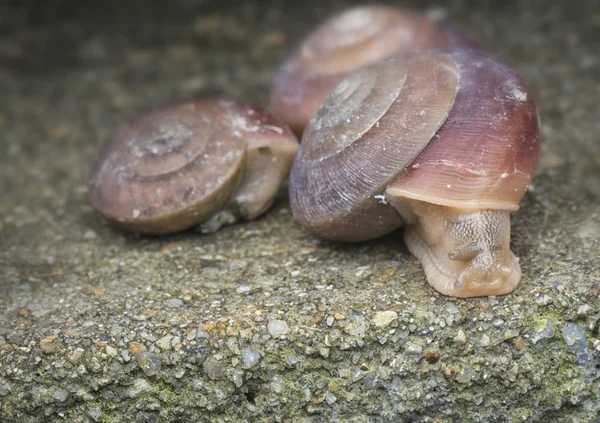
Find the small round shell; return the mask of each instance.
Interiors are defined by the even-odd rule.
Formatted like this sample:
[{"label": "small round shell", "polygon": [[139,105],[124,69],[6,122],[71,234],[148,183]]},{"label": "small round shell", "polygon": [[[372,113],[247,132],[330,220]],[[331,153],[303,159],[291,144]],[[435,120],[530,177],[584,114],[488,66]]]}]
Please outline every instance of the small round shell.
[{"label": "small round shell", "polygon": [[309,120],[320,106],[327,95],[348,74],[363,67],[393,56],[433,49],[442,49],[452,47],[470,47],[476,44],[454,28],[444,29],[422,16],[412,12],[396,8],[383,6],[362,6],[351,9],[331,18],[319,27],[304,40],[298,50],[284,63],[275,79],[271,95],[271,108],[275,114],[288,123],[297,134],[301,133]]},{"label": "small round shell", "polygon": [[[176,232],[204,222],[226,207],[234,207],[242,218],[253,218],[265,211],[285,177],[297,145],[296,139],[287,127],[265,111],[255,106],[233,101],[207,99],[163,108],[122,126],[110,142],[104,146],[90,173],[89,182],[89,198],[92,205],[110,221],[126,229],[156,234]],[[269,175],[264,191],[257,193],[255,183],[247,177],[259,174],[255,170],[248,172],[247,168],[256,169],[257,151],[269,156],[269,165],[263,163],[263,168]]]}]

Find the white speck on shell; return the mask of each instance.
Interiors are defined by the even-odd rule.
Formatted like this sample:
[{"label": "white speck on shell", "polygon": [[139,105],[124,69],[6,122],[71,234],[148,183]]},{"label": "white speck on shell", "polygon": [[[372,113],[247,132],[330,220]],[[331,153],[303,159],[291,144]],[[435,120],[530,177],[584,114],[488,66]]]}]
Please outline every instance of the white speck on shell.
[{"label": "white speck on shell", "polygon": [[280,127],[272,125],[263,125],[265,128],[277,133],[277,134],[282,135],[283,133],[283,129]]},{"label": "white speck on shell", "polygon": [[510,98],[514,99],[518,101],[523,102],[527,100],[527,94],[519,89],[519,88],[515,86],[510,92]]},{"label": "white speck on shell", "polygon": [[374,198],[380,202],[382,204],[387,205],[389,204],[385,195],[383,194],[378,194],[380,195],[375,195]]}]

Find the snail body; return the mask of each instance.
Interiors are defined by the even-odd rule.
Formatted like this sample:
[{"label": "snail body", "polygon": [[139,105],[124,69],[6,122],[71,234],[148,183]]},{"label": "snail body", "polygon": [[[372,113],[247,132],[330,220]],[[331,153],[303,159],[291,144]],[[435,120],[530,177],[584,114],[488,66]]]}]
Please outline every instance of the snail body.
[{"label": "snail body", "polygon": [[422,262],[428,282],[442,294],[462,297],[506,294],[516,287],[521,277],[518,260],[510,250],[510,212],[517,210],[535,169],[539,152],[540,134],[536,107],[527,88],[515,72],[479,50],[456,49],[430,52],[386,60],[355,72],[339,83],[307,126],[290,175],[290,201],[295,218],[312,232],[323,238],[340,241],[359,241],[376,238],[404,226],[404,237],[409,250]]},{"label": "snail body", "polygon": [[308,121],[318,109],[326,97],[336,85],[350,73],[363,67],[394,56],[434,49],[444,49],[454,47],[471,48],[477,44],[453,27],[441,27],[423,16],[406,10],[385,6],[370,5],[352,8],[329,19],[309,35],[281,67],[274,81],[270,99],[270,107],[276,115],[289,124],[295,133],[301,134]]},{"label": "snail body", "polygon": [[237,101],[213,99],[205,99],[160,109],[120,127],[115,136],[103,148],[91,171],[88,184],[91,205],[113,223],[128,230],[154,234],[174,233],[208,221],[219,222],[221,214],[227,214],[229,219],[254,219],[268,209],[287,175],[298,146],[297,139],[286,125],[259,107]]}]

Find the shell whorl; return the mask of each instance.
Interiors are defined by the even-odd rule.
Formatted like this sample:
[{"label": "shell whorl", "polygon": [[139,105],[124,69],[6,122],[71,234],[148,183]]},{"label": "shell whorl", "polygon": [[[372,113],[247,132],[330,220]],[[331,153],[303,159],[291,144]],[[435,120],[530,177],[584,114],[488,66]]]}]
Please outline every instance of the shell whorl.
[{"label": "shell whorl", "polygon": [[322,160],[349,146],[379,121],[397,98],[405,83],[408,70],[406,65],[395,66],[383,65],[376,68],[367,68],[352,74],[337,85],[313,118],[302,138],[307,140],[306,147],[302,151],[303,156],[310,160]]},{"label": "shell whorl", "polygon": [[428,48],[447,48],[451,43],[446,34],[431,21],[414,13],[383,6],[364,6],[351,9],[335,16],[314,31],[306,40],[300,49],[298,58],[300,69],[317,74],[328,74],[345,73],[373,63],[387,57]]},{"label": "shell whorl", "polygon": [[[408,59],[394,58],[364,69],[341,82],[308,126],[292,169],[290,183],[290,199],[295,215],[305,226],[327,238],[347,240],[359,240],[379,236],[396,228],[402,223],[398,215],[378,199],[387,185],[426,145],[443,123],[453,104],[459,77],[456,65],[449,55],[433,55],[425,54]],[[336,117],[341,110],[342,118]]]}]

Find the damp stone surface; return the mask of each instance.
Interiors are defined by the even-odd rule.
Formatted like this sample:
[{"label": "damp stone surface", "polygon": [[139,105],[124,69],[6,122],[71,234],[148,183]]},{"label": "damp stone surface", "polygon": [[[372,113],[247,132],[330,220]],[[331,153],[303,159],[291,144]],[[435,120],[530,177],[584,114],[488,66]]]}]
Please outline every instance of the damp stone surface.
[{"label": "damp stone surface", "polygon": [[293,221],[285,192],[270,212],[254,222],[231,225],[209,235],[196,231],[161,237],[140,237],[115,230],[93,211],[86,198],[88,171],[102,144],[113,134],[119,123],[174,101],[203,96],[235,97],[266,106],[271,81],[279,64],[317,23],[357,2],[306,0],[96,2],[26,1],[0,5],[0,383],[0,422],[260,422],[264,423],[377,422],[495,423],[538,422],[598,423],[600,414],[600,77],[597,35],[600,31],[600,5],[597,1],[547,2],[405,1],[401,4],[462,28],[493,54],[517,70],[531,87],[540,110],[544,140],[539,168],[521,207],[512,217],[512,248],[521,261],[524,277],[515,293],[502,297],[455,299],[439,295],[428,286],[419,262],[408,253],[399,233],[362,244],[339,244],[317,240]]}]

